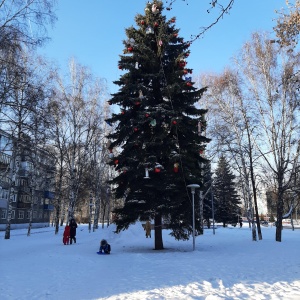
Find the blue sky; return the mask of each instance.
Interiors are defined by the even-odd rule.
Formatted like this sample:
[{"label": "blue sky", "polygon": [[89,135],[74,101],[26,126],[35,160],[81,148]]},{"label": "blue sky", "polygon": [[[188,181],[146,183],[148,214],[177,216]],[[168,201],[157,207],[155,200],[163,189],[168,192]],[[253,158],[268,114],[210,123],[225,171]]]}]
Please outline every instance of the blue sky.
[{"label": "blue sky", "polygon": [[[116,92],[118,87],[111,83],[119,78],[121,72],[118,68],[118,59],[124,48],[122,40],[126,39],[125,28],[135,25],[134,18],[137,13],[143,13],[147,0],[112,0],[108,1],[98,0],[60,0],[57,7],[57,14],[58,20],[53,28],[49,28],[48,36],[52,39],[38,52],[55,62],[64,73],[67,67],[68,60],[72,57],[76,58],[77,62],[90,68],[95,76],[107,79],[109,93]],[[243,43],[249,39],[251,33],[257,30],[272,32],[272,27],[276,24],[275,20],[278,16],[274,11],[286,7],[285,0],[236,0],[231,11],[201,38],[192,43],[190,48],[191,53],[188,59],[189,67],[194,69],[194,76],[203,72],[221,72],[225,66],[230,65],[230,59],[242,47]],[[176,16],[176,27],[180,29],[180,36],[187,40],[193,35],[199,33],[201,27],[210,25],[216,18],[214,11],[207,13],[210,0],[176,0],[170,11],[164,10],[168,18]],[[220,0],[224,3],[228,3],[228,0]]]}]

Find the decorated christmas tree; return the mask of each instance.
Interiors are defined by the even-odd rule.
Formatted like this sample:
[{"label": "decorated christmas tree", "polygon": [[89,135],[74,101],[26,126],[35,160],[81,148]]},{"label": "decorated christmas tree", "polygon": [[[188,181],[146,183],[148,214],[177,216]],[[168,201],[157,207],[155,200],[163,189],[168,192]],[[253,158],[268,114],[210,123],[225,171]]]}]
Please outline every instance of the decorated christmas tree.
[{"label": "decorated christmas tree", "polygon": [[115,168],[117,176],[111,180],[116,199],[122,199],[123,204],[114,210],[117,232],[127,228],[137,220],[154,220],[155,238],[155,249],[163,249],[162,232],[162,221],[170,228],[173,236],[177,239],[188,239],[192,232],[192,204],[190,192],[186,185],[193,183],[202,185],[202,164],[207,161],[204,157],[205,145],[209,141],[203,134],[206,126],[204,115],[206,111],[195,107],[205,89],[196,89],[192,80],[192,69],[187,67],[187,59],[190,53],[189,49],[190,43],[183,40],[179,35],[179,30],[175,28],[176,19],[172,17],[169,21],[163,13],[163,5],[161,1],[146,4],[145,13],[136,15],[135,19],[136,25],[126,29],[127,39],[123,41],[125,47],[124,52],[120,57],[118,66],[122,74],[118,81],[113,82],[119,86],[118,92],[112,95],[108,103],[120,106],[120,112],[114,114],[106,121],[110,124],[115,125],[115,131],[108,136],[109,141],[110,163]]}]

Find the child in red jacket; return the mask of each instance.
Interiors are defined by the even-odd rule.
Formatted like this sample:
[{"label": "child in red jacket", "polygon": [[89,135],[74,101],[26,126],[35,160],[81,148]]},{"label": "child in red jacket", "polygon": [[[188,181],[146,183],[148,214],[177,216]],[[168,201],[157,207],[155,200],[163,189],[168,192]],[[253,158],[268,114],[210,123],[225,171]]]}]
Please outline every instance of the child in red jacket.
[{"label": "child in red jacket", "polygon": [[70,236],[70,226],[68,225],[66,225],[63,235],[63,241],[64,245],[68,245],[69,244]]}]

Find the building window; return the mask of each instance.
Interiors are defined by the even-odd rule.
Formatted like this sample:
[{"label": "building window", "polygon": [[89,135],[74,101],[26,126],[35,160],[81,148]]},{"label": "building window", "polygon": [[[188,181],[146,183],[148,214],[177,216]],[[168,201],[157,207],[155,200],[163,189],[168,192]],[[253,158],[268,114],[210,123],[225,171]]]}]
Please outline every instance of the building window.
[{"label": "building window", "polygon": [[42,212],[39,212],[39,219],[42,219]]},{"label": "building window", "polygon": [[6,219],[6,216],[7,210],[2,210],[1,213],[1,219]]},{"label": "building window", "polygon": [[24,219],[24,211],[21,211],[21,209],[18,213],[18,219]]},{"label": "building window", "polygon": [[33,211],[33,219],[36,219],[37,217],[37,211]]},{"label": "building window", "polygon": [[29,219],[30,219],[31,213],[31,211],[27,211],[26,214],[26,218]]},{"label": "building window", "polygon": [[20,186],[22,186],[27,187],[28,185],[28,181],[24,179],[20,179]]},{"label": "building window", "polygon": [[31,203],[31,197],[28,195],[21,195],[20,199],[21,201],[22,202],[27,203]]},{"label": "building window", "polygon": [[11,219],[15,219],[15,210],[12,210],[11,213]]}]

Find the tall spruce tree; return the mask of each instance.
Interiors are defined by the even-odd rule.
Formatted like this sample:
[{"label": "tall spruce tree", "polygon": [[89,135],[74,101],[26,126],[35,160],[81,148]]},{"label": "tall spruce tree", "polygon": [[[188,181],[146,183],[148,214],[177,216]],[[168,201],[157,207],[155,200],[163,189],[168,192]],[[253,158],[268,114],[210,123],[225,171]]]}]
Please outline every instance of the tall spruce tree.
[{"label": "tall spruce tree", "polygon": [[123,72],[118,81],[113,82],[119,86],[119,91],[113,95],[108,103],[120,106],[120,112],[113,114],[106,122],[116,126],[115,131],[107,136],[110,141],[109,148],[111,160],[110,164],[116,168],[117,174],[112,180],[116,199],[123,199],[123,206],[114,210],[117,232],[128,228],[130,224],[138,220],[154,219],[155,236],[155,250],[163,249],[162,230],[162,218],[166,220],[173,236],[177,239],[188,239],[192,232],[192,203],[190,193],[187,188],[188,184],[193,183],[202,184],[201,163],[207,162],[201,155],[205,148],[205,144],[210,141],[202,135],[206,126],[204,118],[205,110],[196,108],[194,104],[200,99],[205,89],[196,89],[193,85],[191,78],[192,69],[187,68],[186,59],[189,55],[189,43],[184,41],[178,34],[179,30],[175,28],[176,18],[168,19],[162,14],[163,6],[161,0],[146,4],[145,15],[137,14],[135,18],[136,26],[126,29],[127,40],[123,41],[125,47],[124,54],[120,56],[119,67]]},{"label": "tall spruce tree", "polygon": [[231,172],[230,167],[225,157],[221,156],[219,160],[217,168],[215,174],[214,185],[214,196],[215,214],[215,218],[217,222],[222,222],[224,227],[229,223],[237,223],[238,216],[240,213],[240,205],[241,203],[236,190],[234,181],[235,177]]}]

